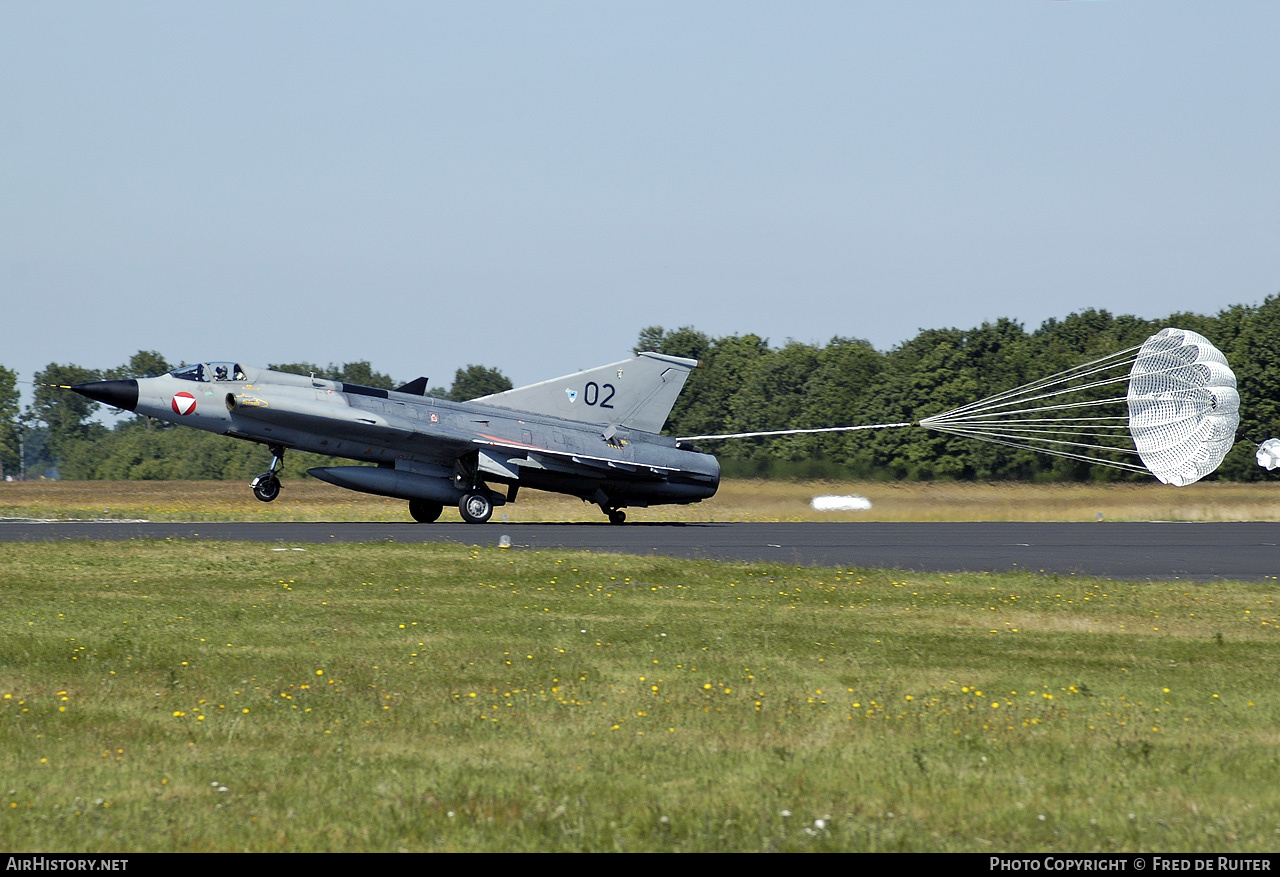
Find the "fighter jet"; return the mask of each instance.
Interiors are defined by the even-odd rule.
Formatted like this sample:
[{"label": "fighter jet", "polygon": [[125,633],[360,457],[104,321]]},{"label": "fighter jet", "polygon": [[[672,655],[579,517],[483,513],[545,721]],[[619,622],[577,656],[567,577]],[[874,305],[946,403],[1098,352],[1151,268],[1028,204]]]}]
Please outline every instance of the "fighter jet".
[{"label": "fighter jet", "polygon": [[268,470],[250,482],[254,495],[263,502],[275,501],[281,490],[279,475],[288,449],[358,460],[367,465],[315,467],[307,470],[313,477],[356,491],[408,500],[409,514],[419,522],[436,522],[446,505],[456,505],[464,522],[479,524],[490,520],[494,507],[515,501],[521,486],[571,495],[597,505],[613,524],[626,521],[624,508],[700,501],[716,494],[720,475],[717,459],[659,433],[696,361],[649,352],[621,362],[461,403],[426,396],[426,377],[391,391],[226,362],[201,362],[155,377],[82,383],[69,388],[93,400],[150,417],[266,445],[273,457]]}]

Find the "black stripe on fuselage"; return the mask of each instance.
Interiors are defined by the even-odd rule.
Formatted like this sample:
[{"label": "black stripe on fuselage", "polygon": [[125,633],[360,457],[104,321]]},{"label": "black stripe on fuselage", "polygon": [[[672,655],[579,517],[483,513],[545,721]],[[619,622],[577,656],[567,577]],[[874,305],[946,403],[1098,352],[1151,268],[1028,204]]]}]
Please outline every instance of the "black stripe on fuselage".
[{"label": "black stripe on fuselage", "polygon": [[342,391],[346,393],[384,399],[389,398],[389,391],[382,389],[346,383],[342,383]]}]

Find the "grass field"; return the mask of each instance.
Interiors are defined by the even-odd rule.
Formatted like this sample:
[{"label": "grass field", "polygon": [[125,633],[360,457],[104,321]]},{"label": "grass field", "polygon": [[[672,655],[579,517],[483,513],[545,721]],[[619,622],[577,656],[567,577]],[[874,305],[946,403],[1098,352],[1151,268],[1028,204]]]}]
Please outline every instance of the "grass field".
[{"label": "grass field", "polygon": [[425,545],[278,546],[173,542],[5,544],[0,558],[0,847],[13,851],[416,850],[677,850],[1268,851],[1280,847],[1280,693],[1276,684],[1279,585],[1135,583],[1025,575],[921,575]]},{"label": "grass field", "polygon": [[[1178,489],[1156,483],[1110,486],[946,483],[912,484],[870,482],[848,483],[729,480],[711,500],[689,506],[670,506],[628,510],[633,521],[1061,521],[1093,521],[1100,515],[1110,521],[1213,521],[1280,520],[1280,487],[1267,483],[1248,484],[1204,483]],[[355,493],[307,478],[286,481],[280,499],[268,505],[255,501],[246,484],[231,482],[0,482],[0,517],[47,518],[139,518],[157,521],[229,520],[410,521],[405,502]],[[510,521],[601,521],[599,509],[576,499],[526,490],[516,503],[495,509],[496,521],[506,515]],[[809,503],[820,494],[856,494],[871,499],[872,509],[858,512],[816,512]],[[447,509],[443,520],[458,520],[456,509]]]}]

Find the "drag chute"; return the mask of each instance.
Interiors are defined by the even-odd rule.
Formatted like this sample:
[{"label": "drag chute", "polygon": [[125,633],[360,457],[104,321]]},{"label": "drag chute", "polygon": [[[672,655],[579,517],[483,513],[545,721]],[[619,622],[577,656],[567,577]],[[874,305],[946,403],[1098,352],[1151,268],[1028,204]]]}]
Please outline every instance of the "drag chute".
[{"label": "drag chute", "polygon": [[[1167,327],[1139,345],[920,421],[920,426],[956,435],[1135,472],[1149,472],[1167,485],[1186,486],[1215,471],[1234,443],[1239,420],[1239,398],[1234,375],[1224,355],[1209,340],[1192,331]],[[1116,395],[1123,385],[1125,396]]]},{"label": "drag chute", "polygon": [[1184,487],[1215,471],[1233,445],[1240,418],[1236,379],[1223,354],[1203,336],[1191,331],[1168,328],[1148,339],[1141,347],[1130,373],[1127,398],[1130,433],[1142,462],[1161,482]]}]

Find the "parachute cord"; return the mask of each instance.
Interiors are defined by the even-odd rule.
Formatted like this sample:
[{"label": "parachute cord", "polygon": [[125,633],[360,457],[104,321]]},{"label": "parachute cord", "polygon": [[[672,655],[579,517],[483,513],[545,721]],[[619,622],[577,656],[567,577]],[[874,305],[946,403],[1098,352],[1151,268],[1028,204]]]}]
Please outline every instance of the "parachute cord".
[{"label": "parachute cord", "polygon": [[[1129,374],[1076,386],[1069,386],[1053,392],[1027,397],[1021,397],[1010,399],[999,404],[988,405],[985,400],[967,407],[963,412],[946,412],[926,419],[933,420],[944,418],[949,419],[961,416],[968,417],[999,409],[1006,409],[1011,406],[1024,404],[1091,389],[1129,381]],[[1118,400],[1108,399],[1099,402],[1109,402]],[[1022,409],[1014,409],[1011,413],[1016,413]],[[1121,401],[1126,397],[1118,397]]]},{"label": "parachute cord", "polygon": [[1138,453],[1135,449],[1115,446],[1069,441],[1061,439],[1054,439],[1035,437],[1025,437],[1017,433],[982,431],[984,430],[956,430],[948,428],[943,428],[939,430],[962,436],[982,440],[993,440],[997,438],[1014,439],[1020,439],[1025,442],[1034,442],[1039,443],[1032,449],[1041,450],[1040,445],[1053,445],[1114,452],[1130,455],[1134,455]]},{"label": "parachute cord", "polygon": [[[1010,441],[984,436],[981,440],[996,444],[1018,449],[1024,449],[1034,452],[1086,462],[1092,464],[1101,465],[1136,473],[1151,474],[1146,467],[1103,459],[1086,455]],[[1107,450],[1120,450],[1108,448]]]},{"label": "parachute cord", "polygon": [[1016,400],[1033,393],[1038,393],[1058,385],[1120,367],[1131,366],[1137,359],[1136,352],[1140,347],[1133,347],[1116,353],[1036,380],[980,400],[962,405],[936,416],[956,415],[1008,400]]},{"label": "parachute cord", "polygon": [[[959,422],[1013,406],[1120,383],[1129,383],[1132,376],[1128,373],[1112,378],[1081,384],[1072,384],[1061,389],[1046,393],[1040,392],[1050,388],[1104,372],[1117,367],[1133,365],[1140,358],[1136,355],[1095,368],[1089,367],[1104,362],[1107,357],[1022,386],[1014,390],[1004,392],[923,419],[922,424],[929,425],[943,421]],[[1148,378],[1180,371],[1188,367],[1186,363],[1178,363],[1166,368],[1144,372],[1143,376]],[[1081,406],[1127,400],[1127,396],[1094,402],[1076,403]],[[1022,414],[1024,409],[1001,412],[1007,414]],[[1192,393],[1190,389],[1169,391],[1173,393]],[[1139,348],[1131,348],[1114,356],[1118,357]],[[1032,408],[1024,411],[1048,410]]]},{"label": "parachute cord", "polygon": [[[1041,412],[1065,410],[1103,406],[1126,401],[1125,396],[1106,399],[1076,402],[1006,411],[986,411],[962,418],[954,418],[942,415],[934,416],[922,419],[920,423],[929,428],[946,425],[983,424],[990,417],[1016,417],[1023,414],[1032,414]],[[1101,414],[1102,419],[1114,419]]]}]

